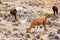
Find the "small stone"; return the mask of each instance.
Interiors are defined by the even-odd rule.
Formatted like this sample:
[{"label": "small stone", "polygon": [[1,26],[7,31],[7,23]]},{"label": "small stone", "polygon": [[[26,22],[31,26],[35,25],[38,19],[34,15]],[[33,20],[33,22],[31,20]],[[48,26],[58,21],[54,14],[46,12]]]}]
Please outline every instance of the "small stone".
[{"label": "small stone", "polygon": [[16,22],[16,20],[11,21],[14,22]]},{"label": "small stone", "polygon": [[34,4],[37,5],[35,6],[39,7],[40,3],[38,2]]},{"label": "small stone", "polygon": [[4,18],[4,21],[7,17],[6,15]]},{"label": "small stone", "polygon": [[14,26],[18,26],[19,23],[17,22],[13,22],[12,25]]},{"label": "small stone", "polygon": [[47,25],[51,25],[51,21],[49,21],[48,20]]},{"label": "small stone", "polygon": [[54,39],[59,39],[59,37],[57,36],[55,36]]},{"label": "small stone", "polygon": [[48,26],[51,27],[53,26],[52,22],[51,25]]},{"label": "small stone", "polygon": [[37,35],[36,38],[39,39],[40,37],[40,35]]},{"label": "small stone", "polygon": [[19,30],[15,28],[14,27],[13,31]]},{"label": "small stone", "polygon": [[5,32],[4,35],[7,35]]},{"label": "small stone", "polygon": [[22,33],[19,34],[22,36],[24,36],[24,34]]},{"label": "small stone", "polygon": [[23,6],[24,9],[27,9],[27,7]]},{"label": "small stone", "polygon": [[0,40],[4,40],[6,39],[2,39]]},{"label": "small stone", "polygon": [[20,40],[22,40],[21,38]]},{"label": "small stone", "polygon": [[0,12],[0,17],[2,17],[2,14]]},{"label": "small stone", "polygon": [[9,34],[5,33],[4,34],[7,38]]},{"label": "small stone", "polygon": [[4,33],[1,31],[0,29],[0,33]]},{"label": "small stone", "polygon": [[15,33],[14,36],[18,37],[18,35],[19,34]]},{"label": "small stone", "polygon": [[12,31],[11,34],[11,36],[15,36],[18,35],[18,31]]},{"label": "small stone", "polygon": [[54,21],[57,17],[55,16],[50,18],[52,19],[50,20]]},{"label": "small stone", "polygon": [[34,31],[30,33],[32,34],[36,33],[34,32]]},{"label": "small stone", "polygon": [[45,7],[40,7],[43,8]]},{"label": "small stone", "polygon": [[24,12],[25,15],[27,12]]},{"label": "small stone", "polygon": [[28,34],[25,36],[28,38],[30,38],[30,35]]},{"label": "small stone", "polygon": [[48,36],[49,37],[54,37],[56,35],[52,32],[50,32]]},{"label": "small stone", "polygon": [[26,40],[28,39],[23,39]]},{"label": "small stone", "polygon": [[10,33],[12,32],[8,30],[7,32]]},{"label": "small stone", "polygon": [[36,40],[38,39],[33,39]]},{"label": "small stone", "polygon": [[21,35],[18,35],[18,38],[21,38]]},{"label": "small stone", "polygon": [[58,32],[56,33],[60,34],[60,29],[56,31]]}]

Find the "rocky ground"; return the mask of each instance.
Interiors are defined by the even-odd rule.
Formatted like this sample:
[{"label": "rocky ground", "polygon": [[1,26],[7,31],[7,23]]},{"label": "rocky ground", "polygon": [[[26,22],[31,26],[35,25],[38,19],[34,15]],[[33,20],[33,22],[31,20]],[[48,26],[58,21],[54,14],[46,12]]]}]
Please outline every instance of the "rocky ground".
[{"label": "rocky ground", "polygon": [[[56,16],[54,16],[52,11],[51,7],[47,7],[47,6],[43,4],[45,3],[40,2],[31,2],[33,1],[27,3],[27,2],[14,3],[6,4],[5,3],[1,4],[0,5],[0,40],[60,40],[60,15],[59,13],[59,18]],[[32,28],[31,32],[30,33],[26,33],[26,29],[30,26],[31,21],[30,20],[35,17],[37,16],[46,16],[47,17],[47,21],[46,26],[48,31],[45,33],[44,34],[43,28],[44,28],[41,24],[37,29],[37,26]],[[16,22],[14,22],[14,17],[10,18],[8,16],[10,7],[11,9],[13,7],[20,7],[22,8],[18,11],[17,16],[18,21]],[[20,17],[19,15],[20,13]]]}]

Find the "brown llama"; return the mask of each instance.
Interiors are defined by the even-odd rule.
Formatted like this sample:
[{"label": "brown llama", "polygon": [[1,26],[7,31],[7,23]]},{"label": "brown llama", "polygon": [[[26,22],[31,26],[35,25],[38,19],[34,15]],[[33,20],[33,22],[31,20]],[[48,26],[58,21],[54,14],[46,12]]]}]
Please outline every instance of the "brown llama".
[{"label": "brown llama", "polygon": [[42,24],[44,27],[44,33],[46,30],[46,22],[47,18],[38,16],[39,17],[35,17],[32,21],[30,26],[27,30],[26,33],[30,32],[30,31],[33,27],[34,26],[38,25],[38,26]]}]

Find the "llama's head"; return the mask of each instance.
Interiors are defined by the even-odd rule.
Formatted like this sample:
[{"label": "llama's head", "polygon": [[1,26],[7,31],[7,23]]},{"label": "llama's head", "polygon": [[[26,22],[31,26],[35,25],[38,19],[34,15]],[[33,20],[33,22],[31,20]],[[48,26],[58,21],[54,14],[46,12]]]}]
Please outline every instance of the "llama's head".
[{"label": "llama's head", "polygon": [[26,33],[30,32],[30,30],[31,29],[27,28]]}]

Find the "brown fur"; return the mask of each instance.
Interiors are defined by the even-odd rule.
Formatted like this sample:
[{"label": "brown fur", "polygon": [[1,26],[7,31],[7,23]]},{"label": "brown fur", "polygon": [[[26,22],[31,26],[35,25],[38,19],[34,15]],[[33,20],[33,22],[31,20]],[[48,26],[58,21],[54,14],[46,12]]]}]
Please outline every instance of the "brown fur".
[{"label": "brown fur", "polygon": [[28,28],[26,32],[29,33],[27,32],[31,32],[30,31],[34,25],[41,25],[41,23],[44,27],[44,33],[46,30],[46,20],[48,20],[44,17],[35,17],[31,23],[30,27]]}]

